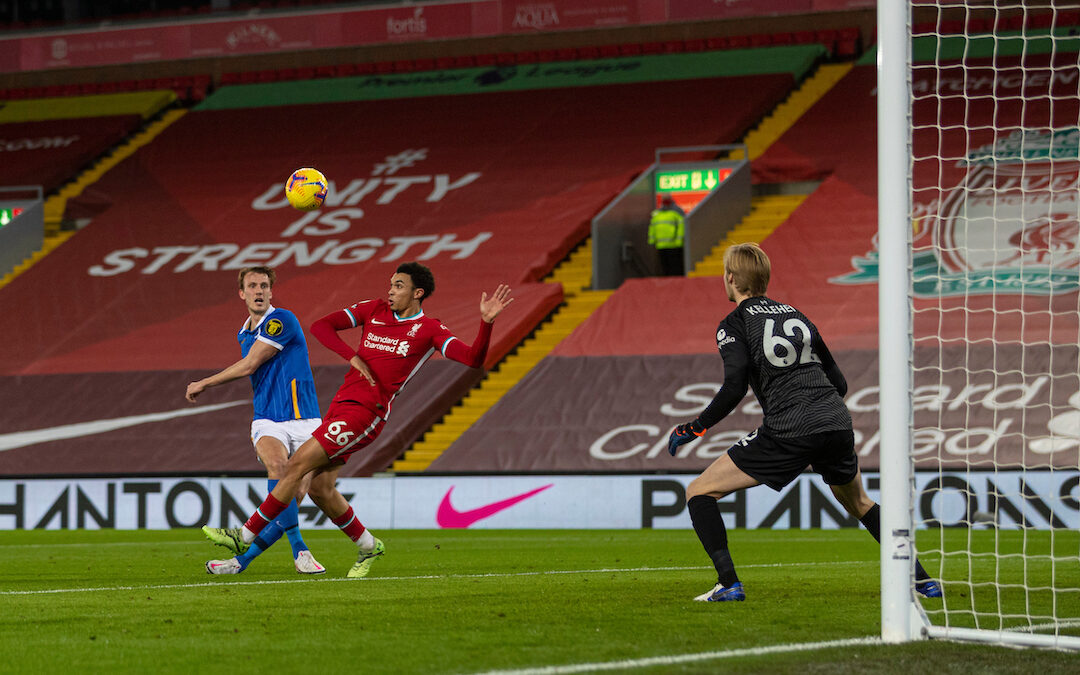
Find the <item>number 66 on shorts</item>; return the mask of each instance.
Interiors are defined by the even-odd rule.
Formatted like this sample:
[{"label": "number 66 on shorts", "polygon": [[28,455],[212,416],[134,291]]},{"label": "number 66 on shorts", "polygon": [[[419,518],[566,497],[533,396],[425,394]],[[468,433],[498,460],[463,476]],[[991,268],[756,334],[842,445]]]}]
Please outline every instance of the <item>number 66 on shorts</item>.
[{"label": "number 66 on shorts", "polygon": [[320,444],[334,463],[344,463],[348,456],[371,443],[378,435],[385,423],[382,417],[362,405],[350,402],[337,402],[332,404],[322,424],[312,435]]}]

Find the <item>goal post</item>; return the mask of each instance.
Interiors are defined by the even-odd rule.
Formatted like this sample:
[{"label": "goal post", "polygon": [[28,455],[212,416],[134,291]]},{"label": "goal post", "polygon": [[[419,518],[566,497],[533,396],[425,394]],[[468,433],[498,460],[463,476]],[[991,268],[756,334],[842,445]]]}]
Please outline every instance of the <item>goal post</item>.
[{"label": "goal post", "polygon": [[[882,639],[887,642],[934,638],[1080,651],[1080,1],[990,2],[970,0],[878,0],[878,213]],[[945,591],[941,599],[921,599],[915,591],[915,556]]]},{"label": "goal post", "polygon": [[908,290],[910,286],[910,209],[909,152],[910,112],[908,86],[910,41],[906,30],[897,29],[908,25],[907,0],[878,0],[878,131],[879,367],[880,397],[881,555],[882,639],[886,642],[904,642],[915,638],[920,627],[911,617],[913,585],[911,494],[912,467],[909,456],[911,419],[910,384],[912,375],[910,314],[908,310]]}]

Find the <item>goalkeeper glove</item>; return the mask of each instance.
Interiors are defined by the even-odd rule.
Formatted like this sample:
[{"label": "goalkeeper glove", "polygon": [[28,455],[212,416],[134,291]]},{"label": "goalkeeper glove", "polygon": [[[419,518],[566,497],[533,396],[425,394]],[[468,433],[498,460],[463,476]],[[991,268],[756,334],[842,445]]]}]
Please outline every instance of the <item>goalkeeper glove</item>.
[{"label": "goalkeeper glove", "polygon": [[670,455],[675,456],[677,448],[682,445],[690,442],[696,438],[703,436],[706,430],[696,419],[688,423],[682,424],[676,427],[672,432],[669,438],[668,449]]}]

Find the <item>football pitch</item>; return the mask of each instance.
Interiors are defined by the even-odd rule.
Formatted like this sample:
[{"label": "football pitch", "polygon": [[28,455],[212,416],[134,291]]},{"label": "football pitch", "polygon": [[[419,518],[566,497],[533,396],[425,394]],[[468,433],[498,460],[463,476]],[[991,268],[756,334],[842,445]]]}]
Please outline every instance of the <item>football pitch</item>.
[{"label": "football pitch", "polygon": [[210,577],[202,567],[206,559],[228,557],[195,530],[149,531],[8,531],[0,534],[0,649],[3,672],[151,672],[470,673],[504,671],[536,673],[615,672],[650,673],[865,673],[869,672],[1080,673],[1080,654],[931,641],[887,646],[878,643],[880,614],[877,547],[865,531],[731,531],[731,547],[749,598],[745,603],[698,603],[690,599],[711,587],[716,577],[692,531],[643,530],[639,531],[380,531],[388,552],[363,581],[342,578],[355,558],[355,547],[337,531],[307,531],[304,536],[328,574],[312,578],[295,574],[287,543],[281,541],[239,576]]}]

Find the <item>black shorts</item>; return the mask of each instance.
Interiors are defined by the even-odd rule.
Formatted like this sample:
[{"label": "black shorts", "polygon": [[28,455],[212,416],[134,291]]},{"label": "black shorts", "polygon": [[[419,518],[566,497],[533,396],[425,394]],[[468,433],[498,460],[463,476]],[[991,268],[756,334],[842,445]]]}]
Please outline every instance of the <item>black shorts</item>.
[{"label": "black shorts", "polygon": [[778,491],[790,483],[808,467],[822,476],[828,485],[841,485],[851,482],[859,469],[854,449],[854,437],[851,429],[831,431],[793,438],[775,438],[760,428],[742,439],[728,450],[728,455],[739,469],[756,480]]}]

